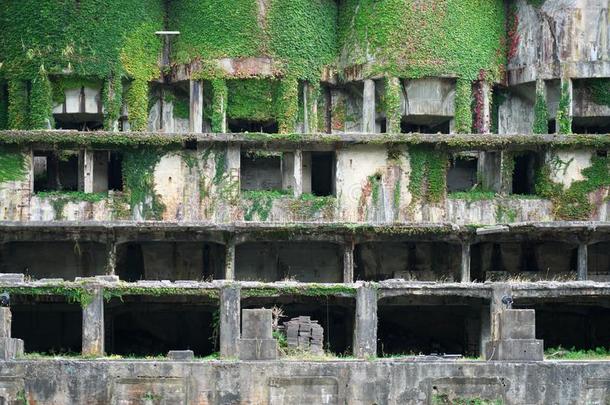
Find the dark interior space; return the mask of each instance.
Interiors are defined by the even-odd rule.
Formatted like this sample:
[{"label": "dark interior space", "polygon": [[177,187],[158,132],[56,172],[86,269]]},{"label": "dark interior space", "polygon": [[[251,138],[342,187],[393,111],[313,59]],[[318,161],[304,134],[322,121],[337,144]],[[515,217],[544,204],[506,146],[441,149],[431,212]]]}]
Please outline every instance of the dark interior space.
[{"label": "dark interior space", "polygon": [[512,193],[520,195],[535,195],[536,193],[535,186],[536,178],[536,173],[541,164],[541,158],[536,152],[528,152],[519,154],[514,157],[515,161],[512,182]]},{"label": "dark interior space", "polygon": [[312,152],[311,177],[311,191],[313,195],[320,196],[330,196],[334,194],[335,166],[335,156],[334,152]]},{"label": "dark interior space", "polygon": [[450,134],[450,117],[432,117],[424,116],[420,117],[408,116],[401,119],[401,133],[415,133],[434,134],[438,133],[445,134]]},{"label": "dark interior space", "polygon": [[81,353],[82,327],[82,309],[78,303],[67,303],[63,297],[47,296],[36,297],[12,295],[11,300],[12,324],[12,337],[23,339],[25,352],[30,353],[34,352],[39,353],[52,354]]},{"label": "dark interior space", "polygon": [[416,300],[406,297],[382,298],[378,305],[378,355],[382,357],[397,355],[438,354],[460,354],[466,356],[479,356],[481,335],[481,315],[484,308],[483,301],[478,299],[467,299],[459,297],[430,297],[425,300]]},{"label": "dark interior space", "polygon": [[572,132],[578,134],[610,134],[610,117],[597,116],[595,117],[574,117],[573,119]]},{"label": "dark interior space", "polygon": [[159,298],[152,302],[149,297],[135,296],[129,296],[122,299],[113,299],[105,305],[105,334],[106,352],[110,354],[140,357],[166,355],[169,350],[193,350],[195,356],[206,356],[218,351],[217,332],[218,321],[214,321],[218,306],[208,302],[195,303],[192,297],[185,297],[179,301],[175,301],[176,297]]},{"label": "dark interior space", "polygon": [[78,191],[79,151],[62,151],[60,154],[52,151],[34,151],[34,192],[47,191]]},{"label": "dark interior space", "polygon": [[557,131],[556,124],[556,120],[554,119],[550,120],[548,120],[548,134],[555,134]]},{"label": "dark interior space", "polygon": [[132,242],[118,245],[117,252],[116,272],[120,279],[131,282],[142,280],[208,280],[224,278],[225,246],[209,242]]},{"label": "dark interior space", "polygon": [[0,272],[13,273],[22,273],[34,279],[47,278],[61,278],[72,281],[75,277],[89,277],[105,274],[107,259],[105,244],[93,242],[67,241],[59,242],[8,242],[0,245]]},{"label": "dark interior space", "polygon": [[108,190],[123,191],[123,185],[122,162],[123,158],[121,152],[111,151],[108,158]]},{"label": "dark interior space", "polygon": [[447,192],[463,192],[472,190],[477,184],[478,159],[473,156],[455,156],[452,160],[447,173]]},{"label": "dark interior space", "polygon": [[266,190],[282,190],[282,157],[279,155],[268,155],[251,152],[241,153],[240,183],[241,182],[241,191]]},{"label": "dark interior space", "polygon": [[544,340],[544,348],[551,348],[561,346],[568,349],[573,347],[577,349],[589,350],[601,347],[610,348],[610,301],[606,299],[597,298],[594,303],[580,302],[578,298],[568,301],[549,301],[536,303],[532,302],[523,303],[517,302],[514,307],[532,309],[536,310],[536,338]]},{"label": "dark interior space", "polygon": [[255,242],[236,245],[236,264],[235,275],[237,280],[244,281],[260,281],[271,282],[289,279],[304,282],[319,282],[324,283],[341,282],[343,277],[343,252],[340,245],[326,242]]},{"label": "dark interior space", "polygon": [[546,241],[532,241],[528,242],[505,242],[501,243],[487,242],[471,245],[471,281],[500,281],[515,276],[541,280],[557,278],[572,278],[576,276],[577,266],[577,246],[569,243]]},{"label": "dark interior space", "polygon": [[278,133],[278,129],[279,129],[277,121],[266,121],[244,120],[229,119],[228,124],[229,132],[234,133],[252,132],[273,133]]},{"label": "dark interior space", "polygon": [[[461,250],[460,246],[443,242],[368,242],[355,245],[355,280],[378,281],[395,278],[401,278],[407,280],[432,281],[439,280],[460,280],[460,272]],[[435,252],[443,252],[443,254],[435,254]]]},{"label": "dark interior space", "polygon": [[610,281],[610,241],[605,242],[599,242],[588,246],[588,275],[590,279],[600,279],[596,281]]},{"label": "dark interior space", "polygon": [[87,113],[65,113],[63,114],[55,114],[53,115],[55,123],[55,129],[86,131],[104,130],[103,119],[103,114]]},{"label": "dark interior space", "polygon": [[279,296],[281,297],[249,298],[243,299],[241,305],[242,309],[271,308],[276,307],[281,308],[284,316],[279,321],[279,326],[294,317],[303,316],[310,316],[312,320],[316,320],[324,330],[324,349],[336,355],[352,355],[352,348],[355,308],[355,302],[354,298],[331,297]]}]

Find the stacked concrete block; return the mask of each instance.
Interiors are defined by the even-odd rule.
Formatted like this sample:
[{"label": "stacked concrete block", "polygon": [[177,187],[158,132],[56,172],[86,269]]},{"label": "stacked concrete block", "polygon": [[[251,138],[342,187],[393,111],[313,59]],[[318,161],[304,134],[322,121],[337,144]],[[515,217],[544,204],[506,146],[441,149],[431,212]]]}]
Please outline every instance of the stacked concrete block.
[{"label": "stacked concrete block", "polygon": [[11,325],[12,317],[10,308],[6,307],[0,307],[0,360],[12,360],[23,355],[24,349],[24,345],[23,340],[19,339],[11,338]]},{"label": "stacked concrete block", "polygon": [[289,348],[310,352],[314,354],[323,354],[323,328],[319,325],[317,321],[313,320],[308,316],[301,316],[292,319],[284,323],[284,326],[287,338],[287,344]]},{"label": "stacked concrete block", "polygon": [[242,336],[239,341],[239,356],[240,360],[275,360],[278,356],[278,341],[272,337],[272,314],[271,310],[265,309],[251,309],[242,311]]},{"label": "stacked concrete block", "polygon": [[543,341],[535,339],[535,310],[519,310],[509,309],[501,312],[497,314],[499,326],[499,339],[497,340],[488,342],[486,348],[486,357],[488,360],[511,361],[543,361]]}]

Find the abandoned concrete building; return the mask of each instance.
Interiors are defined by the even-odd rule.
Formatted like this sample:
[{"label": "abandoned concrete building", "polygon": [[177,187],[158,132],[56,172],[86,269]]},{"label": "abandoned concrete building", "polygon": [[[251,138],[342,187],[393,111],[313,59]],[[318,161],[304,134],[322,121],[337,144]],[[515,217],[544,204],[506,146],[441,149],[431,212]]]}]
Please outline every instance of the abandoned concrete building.
[{"label": "abandoned concrete building", "polygon": [[0,404],[38,405],[89,404],[610,404],[610,24],[608,0],[4,0],[0,6]]}]

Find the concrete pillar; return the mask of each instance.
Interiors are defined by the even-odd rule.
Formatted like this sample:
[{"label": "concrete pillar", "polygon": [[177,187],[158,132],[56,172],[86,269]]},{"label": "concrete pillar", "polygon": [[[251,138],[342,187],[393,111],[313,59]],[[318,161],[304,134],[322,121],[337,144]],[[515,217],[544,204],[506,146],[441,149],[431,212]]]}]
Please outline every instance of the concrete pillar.
[{"label": "concrete pillar", "polygon": [[479,129],[478,127],[479,133],[486,134],[491,132],[491,103],[492,105],[491,89],[489,83],[483,80],[479,82],[479,88],[481,100],[480,99],[481,103],[479,115],[480,122],[478,123]]},{"label": "concrete pillar", "polygon": [[471,263],[471,246],[469,242],[464,242],[461,247],[461,283],[467,283],[471,281],[470,269]]},{"label": "concrete pillar", "polygon": [[226,247],[225,270],[225,280],[235,280],[235,247],[236,247],[234,238],[232,238],[227,241]]},{"label": "concrete pillar", "polygon": [[[573,115],[573,107],[574,103],[573,90],[573,81],[569,78],[562,78],[560,82],[560,99],[559,103],[561,106],[561,99],[563,96],[564,90],[563,92],[564,85],[567,86],[567,94],[569,98],[569,104],[567,114],[571,122]],[[560,126],[560,121],[557,116],[556,123],[556,133],[561,133]],[[558,113],[559,115],[559,108]],[[571,134],[571,129],[570,132]]]},{"label": "concrete pillar", "polygon": [[226,169],[229,175],[229,179],[232,187],[231,190],[232,195],[230,197],[234,199],[239,198],[240,188],[240,178],[241,156],[241,149],[239,144],[231,144],[227,146],[227,150]]},{"label": "concrete pillar", "polygon": [[375,357],[377,353],[377,290],[372,284],[365,284],[357,289],[356,304],[356,311],[354,333],[353,341],[354,347],[354,356],[360,358]]},{"label": "concrete pillar", "polygon": [[375,118],[376,114],[375,103],[375,84],[374,80],[368,79],[364,81],[362,115],[362,132],[367,133],[375,133]]},{"label": "concrete pillar", "polygon": [[493,287],[492,291],[492,295],[490,303],[490,330],[491,340],[500,340],[499,318],[499,314],[508,308],[506,306],[502,301],[502,298],[506,296],[512,297],[512,290],[509,284],[498,284]]},{"label": "concrete pillar", "polygon": [[303,82],[303,132],[305,133],[309,133],[310,131],[310,111],[308,110],[309,96],[310,98],[309,90],[309,86],[307,82]]},{"label": "concrete pillar", "polygon": [[354,283],[354,242],[348,242],[343,246],[344,250],[343,259],[343,283]]},{"label": "concrete pillar", "polygon": [[190,100],[189,123],[189,128],[190,132],[201,133],[203,129],[203,86],[201,81],[195,80],[190,80]]},{"label": "concrete pillar", "polygon": [[107,256],[106,273],[108,275],[115,275],[116,265],[116,243],[113,241],[108,241],[107,244],[106,252]]},{"label": "concrete pillar", "polygon": [[585,242],[578,245],[577,262],[577,272],[579,281],[584,281],[588,279],[588,246]]},{"label": "concrete pillar", "polygon": [[94,193],[93,187],[94,181],[93,182],[94,164],[94,152],[91,150],[85,149],[82,154],[83,160],[82,170],[83,186],[82,190],[86,193]]},{"label": "concrete pillar", "polygon": [[294,197],[297,198],[301,197],[303,190],[303,154],[302,150],[294,150],[293,171],[293,189]]},{"label": "concrete pillar", "polygon": [[93,294],[93,300],[83,308],[82,319],[82,354],[86,356],[104,356],[104,307],[103,288],[95,287],[92,292]]},{"label": "concrete pillar", "polygon": [[23,340],[12,338],[11,334],[12,316],[10,308],[6,307],[0,307],[0,360],[12,360],[23,355],[24,349],[24,345]]},{"label": "concrete pillar", "polygon": [[234,358],[238,357],[239,353],[240,325],[240,287],[237,285],[229,285],[221,288],[220,293],[220,329],[219,333],[220,345],[220,356],[223,358]]}]

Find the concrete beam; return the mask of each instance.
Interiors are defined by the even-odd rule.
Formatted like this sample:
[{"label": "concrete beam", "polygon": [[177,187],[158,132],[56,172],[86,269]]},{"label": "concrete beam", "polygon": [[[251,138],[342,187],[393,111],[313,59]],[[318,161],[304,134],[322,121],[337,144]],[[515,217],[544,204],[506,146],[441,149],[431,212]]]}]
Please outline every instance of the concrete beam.
[{"label": "concrete beam", "polygon": [[376,288],[369,284],[365,284],[357,289],[356,302],[356,312],[353,343],[354,341],[354,356],[360,358],[376,357],[377,351],[377,301],[378,297]]},{"label": "concrete beam", "polygon": [[471,281],[471,247],[470,243],[463,243],[461,247],[461,283],[467,283]]},{"label": "concrete beam", "polygon": [[299,149],[294,151],[293,168],[293,193],[295,198],[301,197],[303,190],[303,151]]},{"label": "concrete beam", "polygon": [[223,358],[237,358],[239,354],[240,324],[240,287],[236,285],[229,285],[221,288],[220,293],[220,331],[219,335],[220,343],[220,356]]},{"label": "concrete beam", "polygon": [[584,281],[588,279],[588,246],[585,242],[578,245],[577,258],[577,273],[579,281]]},{"label": "concrete beam", "polygon": [[375,84],[374,80],[368,79],[364,81],[362,115],[362,132],[367,133],[375,133],[375,118],[376,114],[375,103]]},{"label": "concrete beam", "polygon": [[343,246],[344,248],[343,261],[343,283],[354,283],[354,245],[353,241],[347,243]]},{"label": "concrete beam", "polygon": [[201,81],[195,80],[189,80],[190,88],[190,100],[189,123],[189,128],[190,132],[199,133],[203,132],[203,86]]},{"label": "concrete beam", "polygon": [[105,348],[104,345],[104,301],[102,288],[93,288],[93,300],[83,308],[82,319],[82,354],[85,356],[103,356]]},{"label": "concrete beam", "polygon": [[236,246],[234,237],[227,241],[226,247],[225,266],[225,273],[224,278],[227,280],[235,280],[235,252]]}]

